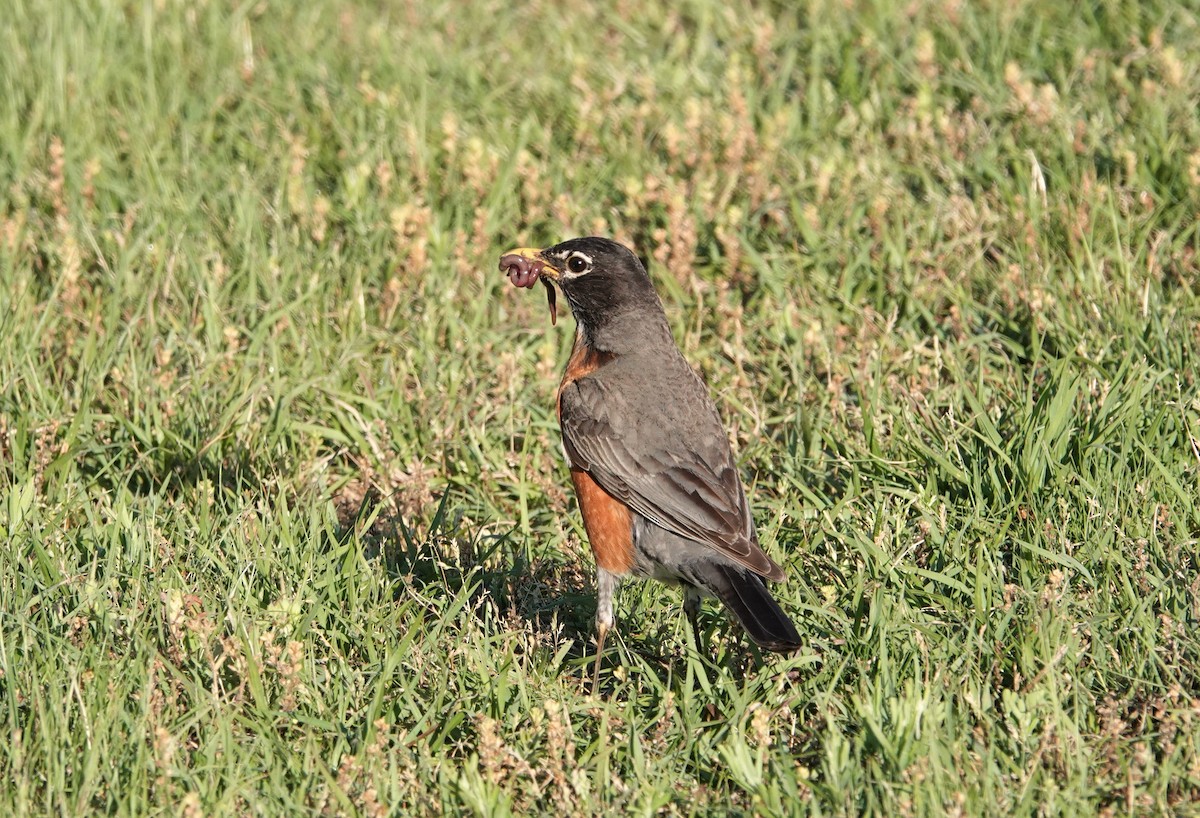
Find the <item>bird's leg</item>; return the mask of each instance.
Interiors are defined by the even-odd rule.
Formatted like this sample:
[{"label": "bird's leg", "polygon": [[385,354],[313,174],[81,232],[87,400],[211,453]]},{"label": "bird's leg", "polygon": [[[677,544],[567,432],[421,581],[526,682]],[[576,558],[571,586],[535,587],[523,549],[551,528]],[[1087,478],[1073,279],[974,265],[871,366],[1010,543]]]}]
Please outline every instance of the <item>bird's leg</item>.
[{"label": "bird's leg", "polygon": [[613,606],[615,593],[619,580],[619,576],[602,568],[597,569],[598,603],[596,616],[597,636],[597,652],[593,675],[593,692],[599,692],[599,676],[606,634],[614,624]]},{"label": "bird's leg", "polygon": [[699,616],[702,598],[700,592],[692,586],[685,585],[683,610],[690,624],[694,638],[695,648],[698,654],[702,654],[702,638],[699,620]]},{"label": "bird's leg", "polygon": [[605,639],[610,626],[597,622],[597,652],[593,672],[593,693],[599,693],[599,677]]},{"label": "bird's leg", "polygon": [[[702,593],[695,587],[685,583],[683,608],[686,616],[691,625],[696,655],[700,668],[699,672],[704,674],[711,685],[712,679],[712,672],[710,665],[712,658],[706,651],[699,620],[702,598]],[[689,676],[691,670],[689,661]]]}]

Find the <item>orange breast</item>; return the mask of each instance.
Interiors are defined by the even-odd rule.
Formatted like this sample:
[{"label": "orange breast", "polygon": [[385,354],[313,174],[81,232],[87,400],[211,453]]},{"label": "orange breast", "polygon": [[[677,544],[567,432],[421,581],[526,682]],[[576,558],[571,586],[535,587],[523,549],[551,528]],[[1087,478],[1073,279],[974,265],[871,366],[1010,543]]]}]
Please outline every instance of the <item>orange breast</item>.
[{"label": "orange breast", "polygon": [[[587,472],[572,467],[571,475],[590,545],[598,566],[619,576],[629,573],[633,565],[632,517],[628,507],[605,491]],[[561,421],[561,395],[563,390],[572,383],[591,374],[615,357],[612,353],[595,350],[586,344],[582,336],[578,334],[556,397],[556,407]]]},{"label": "orange breast", "polygon": [[571,475],[591,547],[598,567],[619,575],[628,574],[632,568],[634,561],[631,512],[626,505],[610,495],[586,472],[572,467]]}]

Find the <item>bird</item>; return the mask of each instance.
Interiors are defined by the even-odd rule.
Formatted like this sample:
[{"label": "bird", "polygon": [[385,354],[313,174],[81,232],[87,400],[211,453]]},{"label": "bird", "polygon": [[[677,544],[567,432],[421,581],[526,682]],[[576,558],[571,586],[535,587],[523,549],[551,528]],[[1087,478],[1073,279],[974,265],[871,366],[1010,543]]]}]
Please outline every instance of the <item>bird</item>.
[{"label": "bird", "polygon": [[611,239],[593,236],[567,240],[544,249],[518,248],[503,254],[498,265],[514,286],[531,288],[539,279],[547,288],[552,321],[556,318],[555,287],[566,297],[576,322],[575,341],[554,399],[564,448],[587,539],[595,559],[598,601],[596,614],[597,650],[592,684],[597,688],[606,635],[615,626],[614,601],[619,583],[631,575],[683,586],[684,611],[700,648],[699,614],[702,597],[716,597],[760,648],[785,654],[803,646],[795,625],[768,590],[767,581],[784,581],[784,570],[761,549],[746,495],[721,418],[707,388],[675,343],[661,301],[643,264],[630,249]]}]

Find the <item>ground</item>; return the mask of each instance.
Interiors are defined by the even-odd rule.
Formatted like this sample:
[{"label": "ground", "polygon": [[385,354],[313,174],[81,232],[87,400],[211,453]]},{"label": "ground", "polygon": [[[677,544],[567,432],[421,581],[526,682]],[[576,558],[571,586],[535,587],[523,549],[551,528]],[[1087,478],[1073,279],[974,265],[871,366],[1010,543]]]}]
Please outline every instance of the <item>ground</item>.
[{"label": "ground", "polygon": [[[271,3],[8,0],[0,45],[0,812],[13,815],[443,814],[1189,814],[1200,797],[1200,384],[1200,80],[1197,7],[1163,0],[731,3]],[[501,251],[595,233],[617,236],[646,258],[680,345],[709,383],[729,429],[764,546],[789,574],[775,590],[811,647],[792,657],[758,656],[716,607],[705,608],[701,651],[692,644],[676,590],[652,583],[624,587],[599,696],[589,685],[594,607],[592,565],[560,451],[551,399],[573,333],[569,314],[551,328],[542,295],[510,288],[495,266]]]}]

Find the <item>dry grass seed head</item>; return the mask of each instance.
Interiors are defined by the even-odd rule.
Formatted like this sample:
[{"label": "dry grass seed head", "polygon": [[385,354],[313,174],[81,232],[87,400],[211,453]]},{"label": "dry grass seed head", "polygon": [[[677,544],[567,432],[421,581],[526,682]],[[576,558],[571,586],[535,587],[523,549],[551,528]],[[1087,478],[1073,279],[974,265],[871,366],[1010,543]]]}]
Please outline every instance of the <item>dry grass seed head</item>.
[{"label": "dry grass seed head", "polygon": [[476,727],[478,736],[477,751],[482,772],[486,780],[495,785],[500,785],[507,776],[507,754],[504,742],[499,730],[499,722],[481,713],[476,720]]}]

